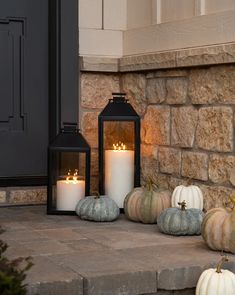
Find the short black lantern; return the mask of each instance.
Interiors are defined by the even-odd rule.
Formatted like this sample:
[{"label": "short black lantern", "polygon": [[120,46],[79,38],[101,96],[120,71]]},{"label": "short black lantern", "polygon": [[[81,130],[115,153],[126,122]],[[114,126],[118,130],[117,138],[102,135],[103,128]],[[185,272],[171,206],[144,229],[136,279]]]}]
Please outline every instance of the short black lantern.
[{"label": "short black lantern", "polygon": [[135,187],[140,186],[140,118],[134,109],[125,97],[125,93],[113,93],[113,98],[109,100],[109,102],[99,116],[98,122],[99,134],[99,189],[101,194],[105,194],[114,199],[120,208],[123,208],[123,202],[126,195],[128,193]]},{"label": "short black lantern", "polygon": [[49,182],[48,180],[47,213],[50,214],[56,214],[71,215],[75,214],[76,205],[80,199],[86,195],[89,195],[90,179],[90,147],[78,129],[75,123],[64,123],[64,127],[51,144],[50,144],[48,152],[48,174]]}]

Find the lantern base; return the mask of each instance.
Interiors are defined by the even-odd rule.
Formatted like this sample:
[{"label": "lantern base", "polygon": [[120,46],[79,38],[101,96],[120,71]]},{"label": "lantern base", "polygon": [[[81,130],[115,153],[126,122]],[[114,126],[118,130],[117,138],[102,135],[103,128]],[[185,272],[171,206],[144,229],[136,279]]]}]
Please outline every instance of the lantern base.
[{"label": "lantern base", "polygon": [[51,209],[53,210],[47,210],[47,215],[68,215],[75,216],[77,215],[75,211],[59,210],[53,209],[55,210]]}]

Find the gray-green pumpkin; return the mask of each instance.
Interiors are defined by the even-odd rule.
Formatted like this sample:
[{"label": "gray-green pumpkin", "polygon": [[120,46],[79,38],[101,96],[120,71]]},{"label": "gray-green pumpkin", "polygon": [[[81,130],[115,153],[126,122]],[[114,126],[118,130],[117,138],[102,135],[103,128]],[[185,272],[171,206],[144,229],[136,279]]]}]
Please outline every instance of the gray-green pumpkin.
[{"label": "gray-green pumpkin", "polygon": [[113,221],[119,217],[120,211],[118,205],[115,203],[116,202],[107,196],[101,196],[98,194],[95,196],[88,196],[80,200],[77,205],[75,210],[77,214],[81,219],[99,222],[112,221]]},{"label": "gray-green pumpkin", "polygon": [[194,208],[186,209],[186,204],[184,200],[183,202],[178,204],[182,207],[178,208],[175,207],[164,210],[160,215],[157,221],[159,229],[162,233],[179,236],[184,235],[201,235],[201,226],[204,215],[204,213],[199,209]]}]

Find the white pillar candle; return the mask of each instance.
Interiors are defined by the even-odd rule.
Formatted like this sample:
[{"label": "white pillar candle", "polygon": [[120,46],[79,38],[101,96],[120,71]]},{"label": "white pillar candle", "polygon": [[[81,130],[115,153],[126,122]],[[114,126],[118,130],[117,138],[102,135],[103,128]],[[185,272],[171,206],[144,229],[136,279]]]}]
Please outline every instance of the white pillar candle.
[{"label": "white pillar candle", "polygon": [[106,150],[105,153],[105,194],[112,198],[117,204],[119,208],[123,208],[123,203],[126,195],[133,189],[134,185],[134,151],[128,150]]},{"label": "white pillar candle", "polygon": [[57,191],[56,206],[57,210],[62,210],[75,211],[76,206],[78,202],[81,198],[85,197],[85,181],[83,180],[69,180],[65,179],[67,180],[58,180],[57,183]]}]

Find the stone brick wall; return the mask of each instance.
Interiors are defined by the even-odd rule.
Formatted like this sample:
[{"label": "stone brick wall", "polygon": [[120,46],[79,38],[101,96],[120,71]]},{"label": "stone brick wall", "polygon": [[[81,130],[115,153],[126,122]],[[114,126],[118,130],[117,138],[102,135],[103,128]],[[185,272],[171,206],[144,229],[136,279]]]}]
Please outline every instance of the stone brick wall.
[{"label": "stone brick wall", "polygon": [[142,175],[156,174],[161,187],[167,187],[173,190],[176,185],[185,184],[190,179],[196,184],[200,186],[204,194],[205,202],[205,209],[221,205],[228,200],[229,196],[235,192],[235,175],[234,132],[235,119],[234,115],[235,107],[235,64],[183,69],[161,70],[142,72],[112,74],[83,72],[81,76],[81,122],[82,130],[92,148],[92,189],[97,189],[98,179],[98,159],[97,152],[98,142],[97,117],[100,111],[105,105],[113,92],[120,90],[126,92],[128,98],[142,119],[141,137]]},{"label": "stone brick wall", "polygon": [[36,186],[32,187],[4,187],[0,188],[0,208],[1,206],[22,205],[26,205],[33,204],[31,205],[45,204],[47,199],[47,191],[46,187],[42,186]]}]

